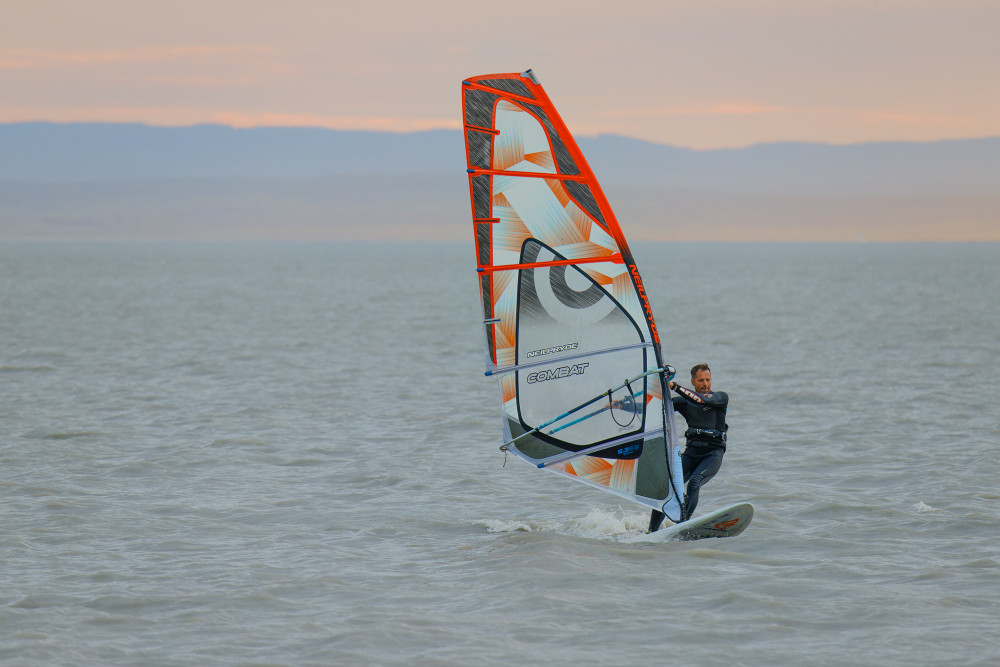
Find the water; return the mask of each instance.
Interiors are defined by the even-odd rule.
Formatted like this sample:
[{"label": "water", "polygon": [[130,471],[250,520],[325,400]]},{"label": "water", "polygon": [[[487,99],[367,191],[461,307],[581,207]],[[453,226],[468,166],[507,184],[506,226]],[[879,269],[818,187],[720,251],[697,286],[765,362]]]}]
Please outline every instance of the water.
[{"label": "water", "polygon": [[702,360],[712,363],[716,388],[730,392],[730,447],[721,472],[702,492],[701,512],[747,499],[758,507],[752,527],[736,539],[681,543],[643,534],[645,512],[501,455],[496,392],[483,367],[471,244],[7,244],[0,249],[0,660],[12,665],[651,664],[742,665],[1000,665],[996,623],[1000,585],[1000,464],[995,451],[1000,437],[1000,245],[809,245],[641,244],[635,250],[658,315],[668,361],[683,369]]}]

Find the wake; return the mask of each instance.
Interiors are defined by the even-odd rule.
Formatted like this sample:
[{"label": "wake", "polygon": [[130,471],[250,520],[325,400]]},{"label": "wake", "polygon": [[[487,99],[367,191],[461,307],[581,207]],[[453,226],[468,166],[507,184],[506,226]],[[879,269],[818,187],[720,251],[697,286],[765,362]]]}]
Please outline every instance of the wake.
[{"label": "wake", "polygon": [[[506,533],[533,532],[553,534],[619,543],[664,542],[670,539],[659,533],[646,534],[649,521],[648,512],[630,512],[620,508],[613,510],[593,507],[586,516],[562,521],[521,519],[484,519],[475,523],[486,528],[488,533]],[[669,521],[665,521],[664,527],[671,525]]]}]

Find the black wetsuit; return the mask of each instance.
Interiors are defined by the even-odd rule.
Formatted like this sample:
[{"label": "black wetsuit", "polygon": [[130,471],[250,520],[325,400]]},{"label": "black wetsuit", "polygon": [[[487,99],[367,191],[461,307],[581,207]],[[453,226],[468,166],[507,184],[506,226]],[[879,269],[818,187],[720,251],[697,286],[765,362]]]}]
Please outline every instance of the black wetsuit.
[{"label": "black wetsuit", "polygon": [[[688,425],[685,435],[687,442],[685,449],[681,456],[683,475],[687,488],[683,520],[691,517],[698,502],[699,489],[717,473],[721,466],[726,447],[726,434],[728,427],[725,420],[729,397],[723,392],[701,394],[676,384],[676,394],[672,400],[675,411],[684,417]],[[653,509],[650,519],[649,531],[658,530],[664,518],[664,513]]]}]

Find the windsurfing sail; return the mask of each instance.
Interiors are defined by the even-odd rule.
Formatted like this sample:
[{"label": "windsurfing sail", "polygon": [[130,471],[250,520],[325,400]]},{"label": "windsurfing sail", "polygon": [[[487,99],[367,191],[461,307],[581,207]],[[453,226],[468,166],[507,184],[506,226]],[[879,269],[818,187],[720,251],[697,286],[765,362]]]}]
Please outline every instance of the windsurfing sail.
[{"label": "windsurfing sail", "polygon": [[534,74],[529,71],[468,77],[462,85],[464,128],[486,352],[486,375],[494,377],[499,385],[504,443],[501,448],[538,467],[664,512],[671,521],[680,521],[684,489],[672,404],[658,334],[642,279],[618,223],[588,163]]}]

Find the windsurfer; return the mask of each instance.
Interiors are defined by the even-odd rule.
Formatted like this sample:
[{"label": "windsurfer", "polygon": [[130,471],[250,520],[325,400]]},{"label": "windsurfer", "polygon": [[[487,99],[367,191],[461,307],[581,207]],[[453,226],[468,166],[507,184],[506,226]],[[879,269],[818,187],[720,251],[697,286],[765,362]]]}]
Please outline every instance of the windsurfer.
[{"label": "windsurfer", "polygon": [[[687,485],[686,500],[683,510],[682,521],[691,518],[698,503],[699,489],[720,470],[726,447],[726,434],[728,427],[725,421],[729,398],[725,392],[713,392],[711,385],[711,371],[708,364],[700,363],[691,368],[691,379],[694,391],[671,381],[668,386],[678,394],[672,398],[674,409],[685,418],[689,428],[685,431],[686,447],[681,456],[684,481]],[[650,518],[649,533],[658,530],[665,516],[661,511],[653,510]]]}]

